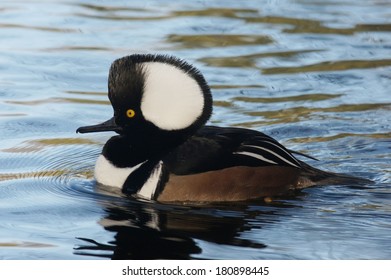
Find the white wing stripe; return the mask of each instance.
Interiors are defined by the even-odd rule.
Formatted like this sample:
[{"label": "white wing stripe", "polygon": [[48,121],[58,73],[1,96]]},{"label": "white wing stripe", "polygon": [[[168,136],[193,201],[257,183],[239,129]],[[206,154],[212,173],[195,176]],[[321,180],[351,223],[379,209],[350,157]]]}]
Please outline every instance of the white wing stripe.
[{"label": "white wing stripe", "polygon": [[287,151],[284,149],[282,149],[277,145],[275,143],[269,142],[271,144],[275,146],[280,150],[284,152],[296,163],[296,167],[300,167],[301,166],[299,161]]},{"label": "white wing stripe", "polygon": [[277,163],[262,156],[258,154],[244,151],[240,152],[234,152],[234,154],[239,154],[248,156],[253,157],[260,160],[274,164],[278,164]]},{"label": "white wing stripe", "polygon": [[299,166],[286,159],[278,154],[268,149],[261,147],[253,145],[245,145],[242,147],[250,147],[260,149],[265,151],[271,154],[272,154],[282,160],[291,165],[296,166],[294,167],[299,167]]},{"label": "white wing stripe", "polygon": [[282,151],[286,154],[292,159],[299,165],[300,165],[298,161],[287,151],[285,149],[281,149],[281,147],[280,147],[276,144],[270,141],[263,141],[266,142],[276,147],[281,151]]}]

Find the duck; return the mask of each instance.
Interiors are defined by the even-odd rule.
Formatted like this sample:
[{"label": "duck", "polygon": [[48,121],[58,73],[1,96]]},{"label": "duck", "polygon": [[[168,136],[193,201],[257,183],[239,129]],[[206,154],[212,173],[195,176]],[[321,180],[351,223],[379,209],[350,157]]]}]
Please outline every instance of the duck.
[{"label": "duck", "polygon": [[327,185],[344,185],[367,184],[368,180],[348,175],[320,170],[298,159],[298,155],[312,157],[290,150],[271,137],[259,131],[247,128],[235,127],[220,127],[206,124],[212,115],[213,100],[210,87],[200,71],[190,63],[171,55],[157,54],[133,54],[115,60],[110,67],[108,78],[108,96],[114,111],[113,117],[103,123],[79,127],[76,133],[87,133],[111,131],[117,133],[107,141],[97,159],[94,172],[95,180],[99,185],[121,190],[122,194],[140,199],[165,203],[193,203],[241,201],[284,196],[309,187]]}]

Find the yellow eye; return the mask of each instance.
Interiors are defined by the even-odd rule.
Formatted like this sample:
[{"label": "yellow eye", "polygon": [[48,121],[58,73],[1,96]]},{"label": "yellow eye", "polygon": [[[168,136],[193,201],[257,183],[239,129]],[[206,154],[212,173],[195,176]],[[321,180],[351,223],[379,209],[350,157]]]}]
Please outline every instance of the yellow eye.
[{"label": "yellow eye", "polygon": [[131,109],[128,109],[126,112],[126,116],[129,118],[133,118],[135,115],[135,111]]}]

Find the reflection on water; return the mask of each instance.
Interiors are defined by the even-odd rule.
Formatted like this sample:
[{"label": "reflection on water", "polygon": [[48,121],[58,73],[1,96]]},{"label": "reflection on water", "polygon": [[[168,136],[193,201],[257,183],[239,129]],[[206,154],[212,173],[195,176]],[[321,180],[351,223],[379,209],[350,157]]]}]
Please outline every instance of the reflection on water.
[{"label": "reflection on water", "polygon": [[[93,2],[68,0],[60,2],[34,1],[34,5],[25,1],[3,3],[0,11],[0,114],[0,259],[82,259],[101,258],[124,259],[356,259],[390,259],[391,195],[391,102],[389,91],[391,80],[391,25],[388,18],[391,4],[386,1],[268,1],[259,6],[259,1],[174,2],[170,1]],[[93,171],[95,161],[110,133],[83,136],[75,134],[76,127],[106,120],[113,114],[107,96],[107,78],[109,66],[114,59],[136,52],[168,53],[184,58],[199,67],[209,82],[214,95],[214,112],[210,123],[223,126],[243,126],[262,131],[276,138],[289,148],[309,154],[320,160],[310,164],[332,171],[344,172],[372,179],[374,183],[365,187],[347,186],[332,186],[308,189],[289,197],[277,198],[270,202],[252,201],[231,204],[179,205],[165,205],[134,200],[95,186]]]},{"label": "reflection on water", "polygon": [[[254,228],[262,229],[262,224],[271,224],[278,221],[284,214],[284,209],[294,207],[287,204],[265,205],[263,201],[256,201],[257,207],[252,209],[247,203],[191,206],[181,206],[163,205],[129,200],[115,203],[105,204],[105,216],[98,222],[107,230],[115,233],[114,239],[103,244],[89,238],[79,237],[85,243],[76,248],[76,254],[85,255],[90,255],[115,259],[154,259],[158,258],[171,259],[181,259],[198,258],[198,254],[202,253],[202,249],[197,244],[197,239],[216,244],[235,246],[247,248],[261,249],[267,247],[259,240],[242,239],[241,234]],[[251,225],[252,221],[256,221],[256,225]]]}]

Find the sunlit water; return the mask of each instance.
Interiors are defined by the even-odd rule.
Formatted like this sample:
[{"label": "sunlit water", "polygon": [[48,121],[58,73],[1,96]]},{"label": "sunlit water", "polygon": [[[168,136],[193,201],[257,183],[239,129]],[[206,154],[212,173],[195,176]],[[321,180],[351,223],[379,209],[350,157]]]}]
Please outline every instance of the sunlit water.
[{"label": "sunlit water", "polygon": [[[391,259],[391,2],[386,0],[370,1],[348,0],[344,1],[174,1],[0,1],[0,259],[177,258],[244,259]],[[262,131],[276,138],[289,148],[307,153],[321,160],[308,163],[327,170],[352,174],[372,179],[375,183],[362,187],[330,186],[307,189],[292,197],[282,198],[269,203],[258,201],[212,205],[163,205],[116,197],[96,189],[92,173],[95,161],[110,133],[83,135],[75,134],[76,127],[105,121],[113,114],[106,94],[108,69],[113,59],[137,52],[167,53],[182,57],[199,67],[211,85],[216,106],[210,123],[217,125],[242,126]]]}]

